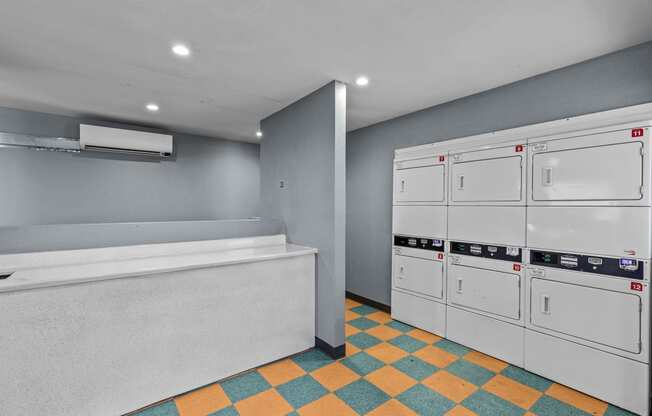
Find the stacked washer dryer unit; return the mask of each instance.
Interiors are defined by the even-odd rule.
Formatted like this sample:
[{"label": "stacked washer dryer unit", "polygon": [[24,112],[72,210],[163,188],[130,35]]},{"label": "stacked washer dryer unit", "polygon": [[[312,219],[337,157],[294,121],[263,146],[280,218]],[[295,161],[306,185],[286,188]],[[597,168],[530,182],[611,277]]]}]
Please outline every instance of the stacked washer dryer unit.
[{"label": "stacked washer dryer unit", "polygon": [[523,366],[524,354],[523,340],[524,322],[524,273],[526,221],[526,182],[527,147],[523,140],[461,150],[450,151],[449,160],[449,185],[448,232],[449,248],[447,278],[448,289],[447,304],[447,338],[519,366]]},{"label": "stacked washer dryer unit", "polygon": [[445,266],[444,241],[446,237],[447,159],[443,154],[435,154],[432,146],[426,146],[415,149],[397,150],[395,155],[394,168],[392,282],[392,317],[396,319],[442,336],[445,336]]},{"label": "stacked washer dryer unit", "polygon": [[650,121],[555,136],[529,141],[529,184],[527,213],[529,260],[526,273],[528,290],[525,338],[525,368],[641,415],[649,415],[650,311],[651,202],[650,191]]}]

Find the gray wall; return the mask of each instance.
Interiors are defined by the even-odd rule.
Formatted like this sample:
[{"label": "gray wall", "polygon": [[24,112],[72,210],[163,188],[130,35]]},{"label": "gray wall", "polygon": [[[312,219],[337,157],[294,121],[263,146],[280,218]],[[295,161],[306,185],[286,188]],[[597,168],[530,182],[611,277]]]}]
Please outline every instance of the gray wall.
[{"label": "gray wall", "polygon": [[[260,186],[258,145],[175,133],[176,160],[157,163],[109,158],[93,158],[81,155],[37,151],[21,149],[0,148],[0,226],[15,226],[41,224],[199,220],[243,218],[259,215],[259,198]],[[78,125],[82,120],[47,114],[0,108],[0,131],[36,135],[79,138]]]},{"label": "gray wall", "polygon": [[641,45],[484,92],[410,114],[349,133],[347,139],[347,290],[351,292],[385,304],[390,304],[392,162],[394,149],[526,125],[652,101],[652,41]]},{"label": "gray wall", "polygon": [[[261,125],[264,135],[261,145],[261,173],[262,211],[268,217],[281,219],[286,225],[288,238],[291,242],[318,248],[317,265],[317,336],[335,348],[344,344],[345,241],[345,198],[346,136],[345,127],[346,105],[346,86],[334,81],[262,121]],[[285,181],[286,187],[280,188],[280,180]]]}]

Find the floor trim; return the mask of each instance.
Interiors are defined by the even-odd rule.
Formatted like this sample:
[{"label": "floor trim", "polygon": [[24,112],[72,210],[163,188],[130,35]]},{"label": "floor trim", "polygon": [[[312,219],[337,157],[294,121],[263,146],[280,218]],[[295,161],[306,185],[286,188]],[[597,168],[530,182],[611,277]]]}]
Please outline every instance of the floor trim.
[{"label": "floor trim", "polygon": [[391,313],[391,307],[384,304],[353,293],[346,290],[346,297],[358,302],[368,305],[385,312]]},{"label": "floor trim", "polygon": [[335,360],[345,357],[345,350],[346,352],[345,344],[335,347],[315,336],[315,346],[327,354]]}]

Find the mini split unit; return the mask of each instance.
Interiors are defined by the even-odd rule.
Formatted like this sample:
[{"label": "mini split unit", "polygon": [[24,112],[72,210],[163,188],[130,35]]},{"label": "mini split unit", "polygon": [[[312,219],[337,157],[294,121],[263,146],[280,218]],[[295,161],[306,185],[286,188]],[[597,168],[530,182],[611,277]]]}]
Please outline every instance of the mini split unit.
[{"label": "mini split unit", "polygon": [[170,157],[173,151],[173,137],[169,135],[139,131],[80,124],[80,149],[83,151],[95,151],[138,155],[158,157]]},{"label": "mini split unit", "polygon": [[80,124],[80,140],[69,138],[33,136],[20,134],[0,132],[0,147],[12,147],[63,152],[79,153],[83,151],[106,152],[121,154],[144,156],[154,158],[169,158],[173,152],[173,136],[164,134],[99,126]]}]

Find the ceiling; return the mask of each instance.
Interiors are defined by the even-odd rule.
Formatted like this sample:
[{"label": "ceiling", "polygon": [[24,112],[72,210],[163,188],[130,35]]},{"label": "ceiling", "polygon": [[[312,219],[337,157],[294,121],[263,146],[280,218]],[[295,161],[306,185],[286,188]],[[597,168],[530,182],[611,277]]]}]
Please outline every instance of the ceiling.
[{"label": "ceiling", "polygon": [[[154,1],[22,0],[3,3],[0,19],[0,106],[84,117],[99,117],[158,126],[191,133],[255,142],[258,121],[334,79],[349,83],[348,131],[410,112],[458,98],[647,41],[652,39],[652,0],[562,0],[542,1],[504,0],[485,1],[469,0],[265,0],[160,0]],[[184,60],[171,54],[170,47],[177,40],[189,44],[193,54]],[[368,88],[356,88],[352,81],[361,73],[371,78]],[[161,110],[154,114],[145,111],[146,102],[157,102]]]}]

